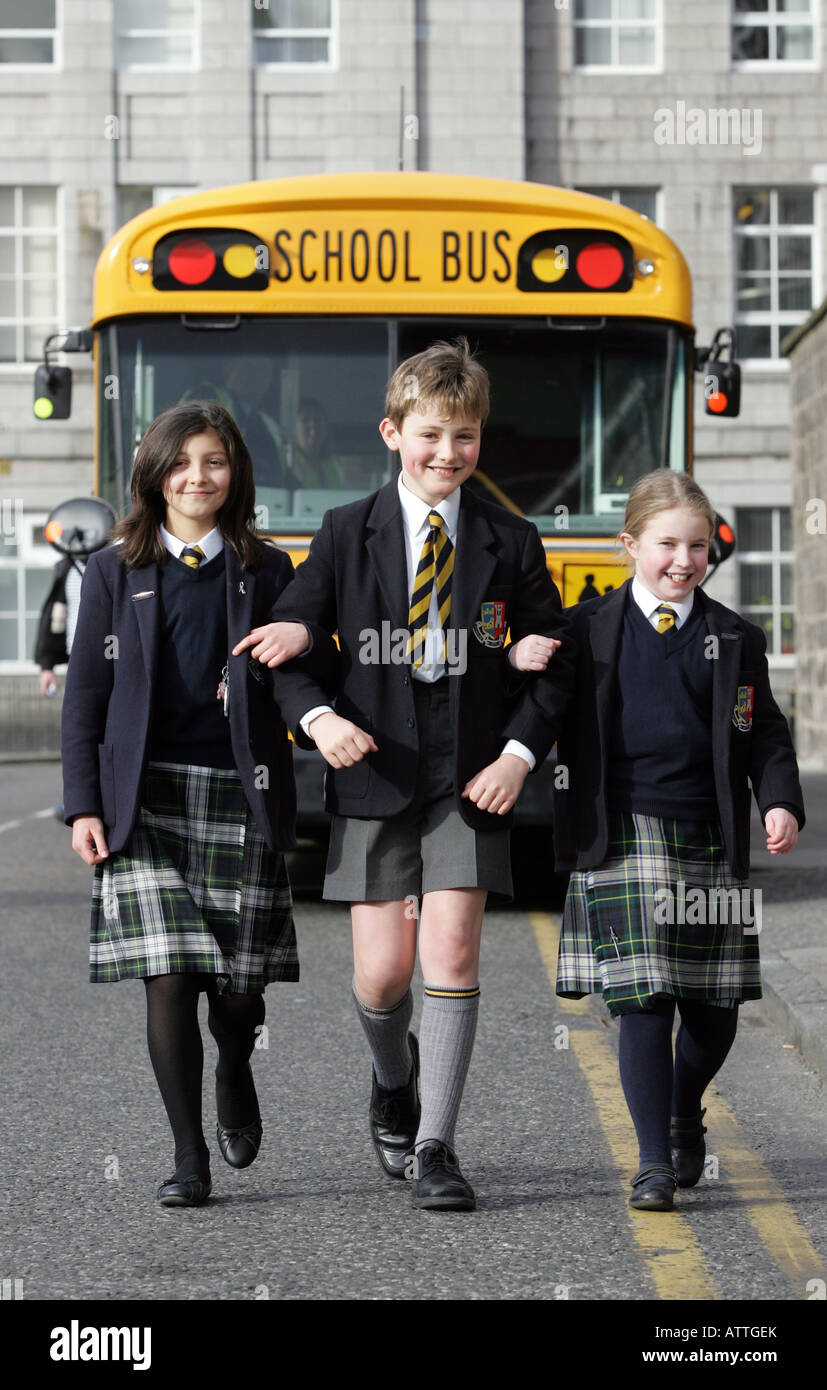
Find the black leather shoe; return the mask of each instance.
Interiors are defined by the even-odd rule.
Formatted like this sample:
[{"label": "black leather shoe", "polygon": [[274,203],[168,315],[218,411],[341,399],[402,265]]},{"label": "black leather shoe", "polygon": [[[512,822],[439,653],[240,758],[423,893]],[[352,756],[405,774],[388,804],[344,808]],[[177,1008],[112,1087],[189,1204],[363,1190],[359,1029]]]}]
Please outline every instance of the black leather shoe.
[{"label": "black leather shoe", "polygon": [[380,1086],[373,1071],[369,1120],[371,1137],[382,1169],[391,1178],[404,1179],[407,1158],[413,1148],[419,1124],[421,1109],[419,1090],[419,1051],[417,1036],[409,1031],[408,1040],[413,1061],[411,1074],[405,1086],[397,1089],[386,1089]]},{"label": "black leather shoe", "polygon": [[440,1141],[429,1141],[415,1154],[413,1162],[412,1203],[415,1208],[434,1210],[474,1210],[476,1206],[474,1190],[461,1173],[456,1155],[447,1145]]},{"label": "black leather shoe", "polygon": [[163,1207],[187,1207],[200,1205],[206,1201],[211,1191],[211,1179],[204,1180],[195,1175],[186,1179],[177,1181],[172,1178],[157,1188],[157,1200]]},{"label": "black leather shoe", "polygon": [[222,1156],[229,1165],[239,1169],[249,1166],[255,1159],[259,1151],[262,1138],[262,1123],[260,1117],[249,1125],[236,1129],[225,1128],[219,1121],[216,1128],[217,1139]]},{"label": "black leather shoe", "polygon": [[629,1205],[634,1208],[658,1211],[671,1211],[674,1207],[674,1193],[677,1183],[675,1170],[667,1164],[653,1163],[639,1170],[632,1182],[633,1193],[629,1200]]},{"label": "black leather shoe", "polygon": [[673,1116],[671,1120],[671,1151],[673,1163],[676,1170],[678,1187],[685,1188],[696,1185],[703,1173],[706,1152],[704,1137],[706,1129],[702,1122],[706,1110],[702,1109],[698,1115],[684,1120]]}]

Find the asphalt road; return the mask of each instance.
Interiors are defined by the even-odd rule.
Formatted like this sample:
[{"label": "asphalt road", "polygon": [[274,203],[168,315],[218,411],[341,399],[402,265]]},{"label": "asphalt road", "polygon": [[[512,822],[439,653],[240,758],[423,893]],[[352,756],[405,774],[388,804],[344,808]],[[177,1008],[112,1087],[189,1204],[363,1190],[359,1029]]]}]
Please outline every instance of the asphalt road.
[{"label": "asphalt road", "polygon": [[[224,1166],[213,1139],[213,1199],[201,1210],[163,1211],[154,1202],[154,1186],[171,1172],[171,1140],[145,1048],[143,987],[135,981],[93,987],[86,981],[89,872],[71,852],[69,831],[48,814],[60,794],[57,765],[9,765],[0,772],[0,843],[4,1006],[0,1014],[4,1079],[2,1276],[20,1280],[24,1299],[237,1299],[800,1300],[823,1296],[827,1199],[823,1093],[818,1077],[749,1006],[711,1107],[708,1147],[718,1171],[681,1197],[679,1213],[636,1214],[626,1204],[636,1154],[616,1074],[616,1026],[597,999],[567,1009],[552,993],[555,917],[544,900],[542,870],[531,901],[489,914],[484,934],[479,1032],[456,1141],[463,1166],[478,1192],[477,1213],[415,1213],[405,1186],[382,1177],[365,1125],[371,1067],[351,1001],[347,911],[302,897],[296,909],[303,978],[298,985],[273,986],[267,991],[269,1046],[253,1055],[265,1131],[259,1160],[243,1173]],[[214,1044],[204,1025],[206,1133],[212,1130]]]}]

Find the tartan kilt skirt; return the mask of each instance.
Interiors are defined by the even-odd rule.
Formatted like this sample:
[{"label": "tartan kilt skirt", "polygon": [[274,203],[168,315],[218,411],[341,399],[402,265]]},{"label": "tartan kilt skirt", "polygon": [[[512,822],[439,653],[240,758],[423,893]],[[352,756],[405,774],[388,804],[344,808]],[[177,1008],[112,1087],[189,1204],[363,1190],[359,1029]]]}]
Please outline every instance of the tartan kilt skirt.
[{"label": "tartan kilt skirt", "polygon": [[237,771],[150,761],[137,825],[125,849],[94,867],[91,922],[90,978],[93,983],[172,973],[215,974],[220,993],[260,993],[270,981],[298,981],[299,969],[290,886],[283,855],[272,852],[258,830]]},{"label": "tartan kilt skirt", "polygon": [[564,909],[559,951],[556,990],[559,996],[576,998],[600,990],[612,1014],[647,1010],[656,995],[693,999],[727,1007],[761,996],[758,933],[761,923],[746,882],[733,877],[727,862],[718,822],[673,820],[625,812],[610,814],[608,855],[598,869],[572,872]]}]

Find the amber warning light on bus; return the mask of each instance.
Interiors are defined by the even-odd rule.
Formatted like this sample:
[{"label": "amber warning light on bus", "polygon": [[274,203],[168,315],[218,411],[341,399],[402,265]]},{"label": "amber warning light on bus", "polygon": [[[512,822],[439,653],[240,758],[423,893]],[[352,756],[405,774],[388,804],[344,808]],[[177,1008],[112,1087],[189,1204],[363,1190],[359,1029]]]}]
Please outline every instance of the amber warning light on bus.
[{"label": "amber warning light on bus", "polygon": [[519,251],[517,270],[517,287],[519,291],[538,292],[596,292],[628,292],[634,283],[634,259],[631,245],[625,238],[614,232],[577,229],[556,229],[535,234],[524,242]]},{"label": "amber warning light on bus", "polygon": [[199,229],[191,233],[174,232],[164,237],[156,244],[153,259],[153,283],[155,288],[162,291],[202,290],[215,291],[258,291],[267,289],[269,281],[269,256],[267,246],[249,232],[224,229]]}]

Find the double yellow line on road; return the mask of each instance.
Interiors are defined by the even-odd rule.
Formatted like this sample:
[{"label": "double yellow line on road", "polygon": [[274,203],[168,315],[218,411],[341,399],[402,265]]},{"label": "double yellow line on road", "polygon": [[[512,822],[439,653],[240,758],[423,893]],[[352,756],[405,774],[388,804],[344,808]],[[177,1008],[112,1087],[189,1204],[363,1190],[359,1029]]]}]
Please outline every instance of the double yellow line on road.
[{"label": "double yellow line on road", "polygon": [[[768,1252],[790,1280],[797,1297],[805,1300],[807,1280],[824,1277],[824,1266],[801,1223],[765,1164],[750,1148],[731,1110],[721,1096],[712,1094],[707,1102],[707,1122],[720,1167],[744,1205],[744,1210]],[[718,1300],[722,1298],[688,1218],[678,1210],[671,1213],[650,1213],[629,1209],[629,1225],[642,1253],[658,1297],[664,1300]],[[614,1163],[627,1183],[637,1168],[637,1145],[618,1077],[617,1058],[607,1039],[589,1026],[570,1027],[570,1047],[589,1089]],[[554,992],[559,934],[559,923],[547,913],[528,913],[539,953]],[[591,1013],[590,999],[575,1000],[556,999],[561,1016],[582,1016]]]}]

